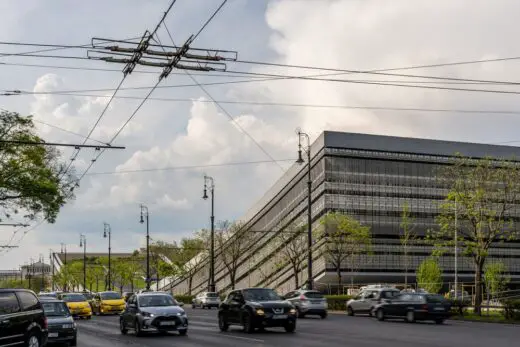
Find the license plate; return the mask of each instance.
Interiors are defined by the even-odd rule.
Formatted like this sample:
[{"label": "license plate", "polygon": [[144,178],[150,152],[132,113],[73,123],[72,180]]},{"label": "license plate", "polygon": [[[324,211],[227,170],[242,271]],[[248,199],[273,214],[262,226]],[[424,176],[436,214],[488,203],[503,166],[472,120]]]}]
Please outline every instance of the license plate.
[{"label": "license plate", "polygon": [[60,335],[57,333],[50,333],[49,332],[48,337],[53,338],[53,337],[57,337]]},{"label": "license plate", "polygon": [[273,315],[273,319],[287,319],[287,315]]},{"label": "license plate", "polygon": [[319,301],[311,301],[312,304],[320,304],[323,302]]},{"label": "license plate", "polygon": [[175,322],[171,321],[163,321],[165,322],[160,322],[160,325],[163,326],[171,326],[175,325]]},{"label": "license plate", "polygon": [[434,310],[437,311],[444,311],[444,308],[440,307],[435,307]]}]

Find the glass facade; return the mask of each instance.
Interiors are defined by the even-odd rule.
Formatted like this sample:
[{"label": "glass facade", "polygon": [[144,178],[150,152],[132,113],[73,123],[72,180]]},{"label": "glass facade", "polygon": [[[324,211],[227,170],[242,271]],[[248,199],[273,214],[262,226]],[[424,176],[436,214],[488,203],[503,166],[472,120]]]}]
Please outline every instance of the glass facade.
[{"label": "glass facade", "polygon": [[[384,281],[385,274],[393,274],[394,281],[400,281],[404,276],[404,259],[399,239],[402,210],[405,203],[409,206],[417,234],[422,237],[430,229],[437,226],[434,220],[438,214],[438,205],[447,194],[447,189],[439,185],[436,172],[441,166],[449,164],[451,157],[446,153],[457,153],[461,147],[473,154],[481,152],[481,156],[492,155],[494,151],[501,154],[508,152],[504,146],[495,146],[355,134],[324,132],[312,147],[312,212],[313,226],[317,225],[321,216],[330,211],[343,211],[371,228],[374,241],[374,254],[362,257],[356,270],[356,274],[363,274],[364,282],[374,283]],[[290,223],[305,224],[307,216],[307,167],[294,165],[253,209],[249,211],[244,221],[254,235],[249,251],[242,256],[237,275],[237,287],[264,286],[293,289],[290,269],[273,268],[280,246],[273,244],[274,234]],[[520,243],[510,242],[496,245],[490,250],[490,257],[505,262],[513,278],[520,278]],[[413,281],[413,275],[420,262],[431,254],[432,247],[419,243],[409,249],[409,278]],[[320,277],[334,270],[325,262],[318,243],[314,252],[314,277]],[[216,254],[216,283],[219,290],[229,290],[229,281],[217,249]],[[207,262],[193,279],[192,291],[196,293],[206,289],[208,281]],[[459,256],[458,272],[464,281],[471,281],[473,267],[472,260]],[[439,259],[447,281],[453,276],[454,254],[447,254]],[[180,279],[171,283],[175,291],[186,292],[186,280]],[[424,153],[414,153],[414,147],[431,150]],[[301,275],[300,283],[307,281],[305,267]],[[346,264],[343,270],[346,274],[351,271]],[[401,148],[412,148],[406,153]],[[355,146],[349,147],[350,139]],[[392,147],[400,150],[392,152]]]}]

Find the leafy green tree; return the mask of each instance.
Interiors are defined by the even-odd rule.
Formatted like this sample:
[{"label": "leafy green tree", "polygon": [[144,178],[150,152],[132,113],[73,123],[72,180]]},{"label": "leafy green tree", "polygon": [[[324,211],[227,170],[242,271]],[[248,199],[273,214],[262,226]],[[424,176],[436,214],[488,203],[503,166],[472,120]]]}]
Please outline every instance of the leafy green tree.
[{"label": "leafy green tree", "polygon": [[495,261],[486,264],[484,268],[484,281],[489,293],[493,296],[502,291],[506,290],[507,286],[511,279],[508,273],[506,265],[503,262]]},{"label": "leafy green tree", "polygon": [[370,227],[361,225],[358,221],[351,217],[340,212],[329,212],[320,220],[323,227],[320,232],[322,237],[326,238],[325,249],[325,258],[334,268],[337,274],[339,288],[341,288],[342,281],[341,270],[344,263],[348,263],[352,273],[351,282],[353,285],[353,275],[359,259],[362,254],[370,254],[372,250],[372,239]]},{"label": "leafy green tree", "polygon": [[404,260],[405,280],[405,288],[409,287],[408,286],[408,273],[410,264],[409,253],[409,247],[414,244],[417,240],[417,236],[415,232],[415,221],[411,214],[409,204],[406,202],[404,202],[401,218],[400,228],[400,241],[403,248],[404,253],[403,262]]},{"label": "leafy green tree", "polygon": [[199,237],[195,237],[193,238],[183,238],[180,243],[180,247],[179,252],[174,262],[175,265],[180,276],[186,278],[188,281],[188,295],[192,294],[193,278],[199,269],[201,264],[208,256],[206,240]]},{"label": "leafy green tree", "polygon": [[454,244],[455,222],[455,215],[457,215],[458,242],[463,254],[473,259],[475,284],[475,312],[479,314],[482,297],[482,284],[484,265],[489,253],[489,249],[493,243],[516,239],[520,235],[519,230],[514,224],[514,213],[520,194],[520,166],[511,161],[499,161],[488,158],[477,160],[458,156],[451,165],[445,166],[439,173],[439,179],[444,186],[450,190],[444,202],[440,206],[440,214],[438,218],[439,230],[435,230],[430,233],[430,237],[434,242],[437,254],[452,251]]},{"label": "leafy green tree", "polygon": [[441,290],[443,283],[442,274],[442,270],[439,265],[437,258],[431,257],[422,261],[417,270],[416,276],[417,278],[417,283],[419,287],[424,289],[430,293],[437,293]]},{"label": "leafy green tree", "polygon": [[72,171],[65,172],[65,166],[59,159],[59,153],[54,147],[41,145],[29,145],[17,144],[12,142],[44,142],[37,134],[31,117],[22,117],[17,113],[5,111],[0,111],[0,221],[4,218],[8,219],[15,215],[23,214],[22,217],[27,220],[32,220],[41,215],[46,222],[54,223],[61,207],[69,200],[73,198],[74,176]]}]

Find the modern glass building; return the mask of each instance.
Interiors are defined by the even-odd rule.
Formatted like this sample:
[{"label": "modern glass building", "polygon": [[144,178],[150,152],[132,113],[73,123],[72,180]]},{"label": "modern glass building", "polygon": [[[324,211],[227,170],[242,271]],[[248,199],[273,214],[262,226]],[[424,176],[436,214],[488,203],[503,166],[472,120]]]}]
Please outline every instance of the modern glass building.
[{"label": "modern glass building", "polygon": [[[474,158],[492,157],[499,158],[520,157],[520,148],[504,146],[336,132],[326,131],[311,145],[312,209],[313,228],[317,226],[321,217],[329,211],[343,211],[371,228],[373,239],[373,254],[362,257],[354,270],[346,264],[342,271],[342,282],[347,283],[404,283],[404,272],[405,262],[399,240],[401,217],[404,204],[408,204],[414,223],[415,231],[419,236],[424,236],[428,229],[436,227],[435,218],[438,214],[438,204],[447,195],[447,190],[440,187],[435,173],[439,166],[448,165],[455,153]],[[254,230],[254,239],[248,252],[243,255],[237,277],[237,287],[256,286],[268,286],[277,288],[283,292],[294,289],[294,279],[290,268],[277,266],[281,246],[274,243],[276,233],[291,223],[306,224],[307,206],[306,167],[295,164],[286,173],[242,219],[250,230]],[[520,281],[520,241],[495,244],[490,253],[490,258],[502,260],[507,266],[514,281]],[[337,276],[333,268],[327,264],[317,242],[314,253],[313,279],[318,286],[326,286],[337,282]],[[415,282],[415,270],[421,261],[431,255],[431,246],[420,244],[409,248],[409,282]],[[207,258],[201,257],[195,263],[200,269],[191,281],[192,293],[206,290],[208,282],[208,269]],[[458,270],[460,282],[473,282],[473,265],[472,260],[459,255]],[[440,258],[446,282],[454,281],[454,252]],[[230,287],[223,264],[219,263],[217,250],[216,271],[216,285],[219,290],[226,291]],[[163,285],[179,293],[188,292],[188,280],[176,279]],[[304,284],[307,279],[307,272],[304,267],[299,282]]]}]

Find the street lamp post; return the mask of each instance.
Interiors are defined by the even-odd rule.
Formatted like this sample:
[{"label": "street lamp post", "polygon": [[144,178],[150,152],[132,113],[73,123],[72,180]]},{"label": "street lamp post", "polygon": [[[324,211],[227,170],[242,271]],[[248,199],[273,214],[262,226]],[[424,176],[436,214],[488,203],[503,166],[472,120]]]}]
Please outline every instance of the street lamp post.
[{"label": "street lamp post", "polygon": [[[64,266],[66,269],[67,261],[67,251],[66,244],[62,243],[61,244],[61,253],[64,254]],[[61,289],[64,289],[62,290],[66,292],[68,288],[67,284],[67,280],[65,278],[64,284],[64,288]]]},{"label": "street lamp post", "polygon": [[208,289],[209,292],[216,292],[215,279],[215,271],[214,267],[215,263],[214,254],[214,220],[214,180],[212,177],[205,175],[204,178],[204,184],[203,199],[206,200],[208,199],[207,191],[209,188],[211,195],[211,215],[210,220],[211,224],[210,245],[210,279]]},{"label": "street lamp post", "polygon": [[457,199],[455,200],[454,223],[454,276],[454,293],[455,299],[458,299],[458,216],[457,203]]},{"label": "street lamp post", "polygon": [[146,290],[150,290],[150,263],[149,242],[149,214],[148,207],[142,204],[140,206],[140,224],[144,223],[144,217],[146,217],[146,254],[147,252],[146,261]]},{"label": "street lamp post", "polygon": [[108,237],[108,291],[112,290],[111,287],[111,229],[110,224],[106,223],[104,223],[104,232],[103,237],[106,238]]},{"label": "street lamp post", "polygon": [[41,282],[41,291],[45,291],[45,277],[44,279],[45,273],[44,258],[43,254],[40,254],[39,259],[40,264]]},{"label": "street lamp post", "polygon": [[82,234],[80,234],[80,247],[83,247],[83,290],[85,293],[87,289],[86,284],[86,251],[87,243],[86,236]]},{"label": "street lamp post", "polygon": [[[309,135],[305,133],[299,129],[297,130],[298,140],[298,158],[296,163],[301,164],[305,163],[302,157],[302,148],[306,152],[307,156],[307,180],[308,194],[307,198],[308,202],[307,218],[308,236],[308,259],[307,261],[308,281],[307,285],[309,290],[313,290],[313,272],[312,268],[313,264],[312,255],[312,211],[311,207],[312,202],[311,197],[312,188],[311,171],[311,152],[310,139]],[[301,146],[302,138],[305,138],[307,141],[307,148]]]}]

